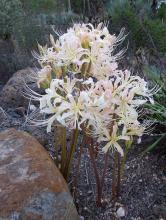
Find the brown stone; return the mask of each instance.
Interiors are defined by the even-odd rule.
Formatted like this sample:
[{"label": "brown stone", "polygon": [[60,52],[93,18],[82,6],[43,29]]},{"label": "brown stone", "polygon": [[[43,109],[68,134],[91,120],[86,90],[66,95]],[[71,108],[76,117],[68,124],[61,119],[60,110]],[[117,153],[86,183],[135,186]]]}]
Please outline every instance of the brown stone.
[{"label": "brown stone", "polygon": [[50,158],[46,151],[38,142],[38,141],[25,132],[19,132],[14,129],[10,129],[0,133],[0,220],[50,220],[72,220],[79,219],[66,183],[53,161]]},{"label": "brown stone", "polygon": [[1,91],[0,92],[0,99],[1,107],[6,108],[13,107],[11,108],[16,108],[23,107],[26,109],[27,109],[29,102],[29,100],[24,93],[26,93],[26,84],[31,87],[34,90],[38,89],[36,83],[33,82],[34,80],[32,76],[35,70],[31,68],[25,68],[27,69],[20,70],[13,74],[13,75],[8,81]]}]

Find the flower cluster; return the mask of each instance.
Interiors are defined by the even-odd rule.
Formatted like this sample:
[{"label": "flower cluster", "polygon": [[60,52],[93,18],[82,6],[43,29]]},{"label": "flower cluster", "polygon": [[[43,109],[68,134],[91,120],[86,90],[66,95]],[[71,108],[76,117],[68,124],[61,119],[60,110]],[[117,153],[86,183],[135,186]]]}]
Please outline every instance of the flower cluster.
[{"label": "flower cluster", "polygon": [[[92,24],[75,24],[72,28],[68,29],[66,33],[59,37],[56,43],[52,35],[50,35],[50,40],[52,47],[48,48],[39,46],[40,55],[33,53],[38,60],[42,67],[46,66],[52,68],[53,75],[57,78],[65,77],[69,71],[76,74],[81,72],[85,77],[92,76],[98,79],[103,79],[113,74],[117,67],[116,59],[120,57],[122,53],[119,53],[113,56],[113,51],[118,42],[124,38],[120,34],[118,38],[113,35],[110,35],[107,27],[103,27],[102,23],[95,29]],[[49,73],[50,68],[47,72]]]},{"label": "flower cluster", "polygon": [[47,132],[51,131],[51,126],[55,120],[68,129],[77,129],[82,130],[95,139],[99,143],[105,143],[102,151],[106,152],[110,149],[116,149],[123,157],[123,150],[120,144],[120,140],[128,141],[133,139],[133,136],[141,137],[148,125],[144,122],[140,123],[138,119],[140,110],[142,105],[149,101],[153,104],[153,93],[157,89],[149,90],[146,82],[138,76],[132,75],[129,70],[119,70],[117,60],[123,52],[114,55],[114,49],[119,42],[123,39],[123,36],[116,37],[115,35],[111,35],[106,27],[101,24],[96,28],[91,24],[75,24],[72,28],[68,29],[66,33],[60,36],[56,42],[51,34],[50,39],[52,47],[48,48],[39,46],[40,55],[35,54],[42,68],[38,74],[38,79],[37,83],[39,87],[45,88],[45,94],[35,98],[40,101],[40,111],[50,116],[40,124],[47,125]]}]

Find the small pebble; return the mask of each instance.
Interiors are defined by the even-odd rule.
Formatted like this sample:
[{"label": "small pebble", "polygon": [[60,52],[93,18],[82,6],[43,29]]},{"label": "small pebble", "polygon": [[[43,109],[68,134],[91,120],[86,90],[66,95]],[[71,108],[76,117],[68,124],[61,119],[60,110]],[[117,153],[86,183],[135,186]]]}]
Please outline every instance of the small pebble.
[{"label": "small pebble", "polygon": [[119,207],[116,213],[118,218],[124,217],[125,215],[125,209],[123,207]]},{"label": "small pebble", "polygon": [[30,111],[35,111],[36,110],[36,106],[32,105],[29,106]]},{"label": "small pebble", "polygon": [[90,189],[87,193],[87,194],[91,194],[92,192]]}]

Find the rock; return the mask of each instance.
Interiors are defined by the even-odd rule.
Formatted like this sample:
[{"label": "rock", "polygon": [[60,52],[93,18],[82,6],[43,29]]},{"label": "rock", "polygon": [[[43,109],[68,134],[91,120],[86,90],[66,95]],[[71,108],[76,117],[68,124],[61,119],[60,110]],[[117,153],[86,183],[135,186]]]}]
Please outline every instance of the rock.
[{"label": "rock", "polygon": [[156,216],[161,216],[162,218],[166,218],[166,206],[159,205],[155,205],[153,208],[153,211]]},{"label": "rock", "polygon": [[48,155],[46,151],[38,142],[38,141],[25,132],[19,132],[14,129],[10,129],[0,133],[0,219],[3,220],[77,220],[79,219],[77,212],[65,181],[53,162]]},{"label": "rock", "polygon": [[49,143],[53,138],[53,134],[51,133],[47,133],[47,132],[45,127],[35,126],[28,126],[28,124],[25,128],[26,131],[30,134],[34,136],[39,142],[41,144],[44,146],[48,145]]},{"label": "rock", "polygon": [[2,82],[0,82],[0,92],[2,90],[3,86],[4,86]]},{"label": "rock", "polygon": [[124,217],[125,215],[125,209],[123,207],[119,207],[116,213],[118,218]]},{"label": "rock", "polygon": [[0,92],[0,97],[1,107],[8,108],[10,107],[15,108],[22,107],[26,108],[28,107],[29,99],[24,96],[26,95],[23,95],[23,91],[25,90],[25,84],[27,84],[35,90],[37,87],[36,83],[33,82],[33,78],[31,76],[34,71],[35,70],[31,68],[27,68],[14,73],[13,75],[6,84]]}]

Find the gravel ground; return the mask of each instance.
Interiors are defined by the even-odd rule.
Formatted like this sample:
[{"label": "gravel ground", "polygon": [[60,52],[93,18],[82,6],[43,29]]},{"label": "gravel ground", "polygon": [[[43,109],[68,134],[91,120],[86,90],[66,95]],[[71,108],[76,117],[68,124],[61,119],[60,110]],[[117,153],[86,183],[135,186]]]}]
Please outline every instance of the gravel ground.
[{"label": "gravel ground", "polygon": [[[125,220],[161,220],[166,219],[166,144],[162,143],[156,150],[151,153],[146,154],[144,157],[141,157],[141,153],[153,140],[148,137],[144,137],[143,142],[141,145],[134,146],[130,153],[128,157],[127,163],[125,167],[124,175],[122,180],[121,193],[119,198],[115,201],[111,201],[111,193],[112,171],[112,164],[113,158],[109,157],[109,162],[108,171],[104,187],[103,197],[107,202],[106,206],[101,208],[96,206],[95,201],[95,179],[93,175],[93,169],[89,158],[86,153],[86,148],[84,151],[81,164],[80,177],[78,182],[77,193],[75,197],[75,201],[79,212],[81,216],[88,220],[111,220],[118,219],[118,213],[124,212],[125,216],[120,219]],[[103,161],[103,157],[102,155],[98,157],[97,163],[99,168],[102,167]],[[77,164],[77,157],[75,160],[75,164]]]}]

